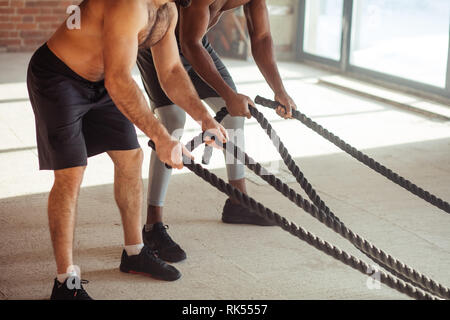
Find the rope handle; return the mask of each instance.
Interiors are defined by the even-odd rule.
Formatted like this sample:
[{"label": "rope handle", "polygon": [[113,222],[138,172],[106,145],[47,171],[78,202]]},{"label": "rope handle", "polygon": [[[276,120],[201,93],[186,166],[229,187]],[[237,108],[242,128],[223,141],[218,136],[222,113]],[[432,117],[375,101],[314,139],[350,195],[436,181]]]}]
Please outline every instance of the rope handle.
[{"label": "rope handle", "polygon": [[278,107],[282,107],[285,111],[286,109],[287,108],[278,102],[268,99],[262,97],[258,95],[255,99],[255,103],[263,106],[269,108],[276,110]]},{"label": "rope handle", "polygon": [[156,151],[156,146],[154,141],[153,140],[149,140],[148,145],[153,151]]},{"label": "rope handle", "polygon": [[[206,145],[204,151],[204,153],[202,159],[202,164],[207,165],[209,164],[213,153],[213,147],[208,145]],[[221,123],[225,117],[229,114],[226,108],[227,107],[223,107],[216,115],[214,118],[218,123]]]},{"label": "rope handle", "polygon": [[[272,109],[277,109],[278,107],[282,107],[286,112],[286,107],[275,101],[270,100],[262,97],[258,95],[255,99],[255,104],[259,104]],[[207,165],[210,163],[210,160],[212,156],[213,148],[210,146],[205,146],[204,153],[202,159],[202,164]],[[223,119],[228,113],[225,107],[218,112],[216,116],[217,118],[216,120],[220,123]],[[249,105],[250,109],[253,106]]]},{"label": "rope handle", "polygon": [[[154,141],[153,140],[149,140],[148,145],[150,147],[156,152],[156,145]],[[165,167],[170,170],[174,169],[173,168],[167,164],[165,163],[164,162]]]},{"label": "rope handle", "polygon": [[[186,148],[190,151],[191,151],[196,148],[199,144],[195,143],[194,140],[198,141],[198,137],[200,140],[202,144],[205,140],[205,137],[210,136],[214,141],[215,137],[213,134],[211,134],[203,131],[200,135],[202,136],[200,137],[200,136],[193,139],[187,144],[186,143]],[[220,124],[223,120],[228,114],[228,110],[224,107],[220,110],[219,111],[214,118]],[[208,159],[206,164],[208,164],[210,159],[212,155],[213,147],[206,145],[205,148],[205,153],[203,157],[204,159]],[[149,139],[148,146],[151,147],[156,153],[156,146],[154,141],[150,140]],[[174,169],[173,168],[167,164],[165,164],[165,167],[170,170]]]},{"label": "rope handle", "polygon": [[[156,146],[154,141],[150,139],[148,142],[148,146],[154,151],[156,151]],[[192,162],[192,159],[191,159],[184,154],[182,154],[183,161],[183,165],[184,164],[191,162]],[[166,164],[166,167],[169,169],[173,169],[173,168]]]}]

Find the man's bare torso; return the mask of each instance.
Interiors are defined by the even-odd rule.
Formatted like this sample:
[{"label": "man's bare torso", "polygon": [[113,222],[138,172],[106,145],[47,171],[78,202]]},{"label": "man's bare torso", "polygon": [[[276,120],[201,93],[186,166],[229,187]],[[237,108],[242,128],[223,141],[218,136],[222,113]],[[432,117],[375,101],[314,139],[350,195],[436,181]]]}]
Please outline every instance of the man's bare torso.
[{"label": "man's bare torso", "polygon": [[[98,81],[104,79],[103,42],[103,26],[105,7],[111,1],[105,0],[85,0],[80,4],[81,14],[81,28],[69,30],[64,22],[57,30],[47,43],[50,49],[75,72],[86,79],[92,81]],[[147,10],[148,22],[146,27],[141,30],[138,35],[139,47],[146,46],[150,47],[156,44],[166,33],[173,18],[170,8],[171,3],[164,5],[158,9],[153,5],[151,0],[141,0]]]}]

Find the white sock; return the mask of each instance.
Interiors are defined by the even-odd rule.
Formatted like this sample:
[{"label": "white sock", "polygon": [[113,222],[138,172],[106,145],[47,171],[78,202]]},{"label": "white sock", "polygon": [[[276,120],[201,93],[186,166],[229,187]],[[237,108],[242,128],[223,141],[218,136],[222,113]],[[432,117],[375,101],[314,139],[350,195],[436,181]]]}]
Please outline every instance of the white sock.
[{"label": "white sock", "polygon": [[144,246],[144,245],[142,242],[141,244],[131,245],[125,245],[124,248],[129,257],[130,256],[141,254],[140,253],[141,251]]},{"label": "white sock", "polygon": [[57,278],[58,282],[63,283],[64,283],[65,280],[70,277],[79,277],[76,272],[77,271],[70,271],[72,272],[61,274],[57,274]]},{"label": "white sock", "polygon": [[148,232],[152,230],[154,225],[155,224],[145,224],[144,227],[145,232]]}]

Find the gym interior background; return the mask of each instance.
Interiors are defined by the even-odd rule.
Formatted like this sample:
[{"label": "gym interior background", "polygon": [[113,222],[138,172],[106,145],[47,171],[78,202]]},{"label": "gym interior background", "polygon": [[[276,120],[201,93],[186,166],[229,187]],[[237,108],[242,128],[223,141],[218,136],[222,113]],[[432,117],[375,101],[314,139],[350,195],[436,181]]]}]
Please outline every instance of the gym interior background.
[{"label": "gym interior background", "polygon": [[[450,200],[450,1],[443,0],[268,0],[271,26],[279,67],[287,88],[301,110],[351,144],[446,201]],[[181,265],[183,279],[171,285],[150,280],[137,281],[119,273],[117,269],[121,242],[120,218],[112,197],[112,168],[106,157],[100,156],[90,160],[80,198],[75,256],[85,277],[96,281],[90,291],[94,297],[136,299],[405,299],[403,295],[384,286],[374,289],[367,285],[369,276],[363,276],[282,231],[245,226],[232,227],[221,225],[218,212],[223,195],[184,169],[174,175],[168,195],[167,218],[173,232],[189,251],[189,259]],[[31,0],[0,0],[0,93],[0,299],[43,299],[54,267],[45,211],[47,193],[51,186],[51,173],[38,171],[33,115],[26,90],[26,67],[33,51],[45,41],[67,16],[67,7],[81,1]],[[268,109],[263,111],[321,196],[343,221],[383,249],[449,287],[450,239],[450,218],[443,212],[431,206],[373,172],[293,120],[283,122]],[[253,97],[258,94],[271,99],[273,95],[253,62],[242,9],[226,14],[209,34],[212,46],[223,57],[241,92]],[[342,239],[283,198],[251,173],[247,173],[251,193],[269,207],[273,207],[290,220],[359,257],[358,252]],[[254,120],[246,123],[247,153],[271,168],[289,186],[302,192]],[[221,153],[216,151],[209,167],[220,176],[226,177]],[[189,119],[183,140],[193,137],[198,131],[195,123]],[[147,139],[141,132],[139,138],[146,154],[144,168],[148,163],[150,151],[145,147]],[[122,293],[120,297],[107,295],[113,291]],[[135,78],[141,87],[139,75],[135,69]],[[203,196],[202,202],[192,201]],[[148,168],[142,178],[147,178]]]}]

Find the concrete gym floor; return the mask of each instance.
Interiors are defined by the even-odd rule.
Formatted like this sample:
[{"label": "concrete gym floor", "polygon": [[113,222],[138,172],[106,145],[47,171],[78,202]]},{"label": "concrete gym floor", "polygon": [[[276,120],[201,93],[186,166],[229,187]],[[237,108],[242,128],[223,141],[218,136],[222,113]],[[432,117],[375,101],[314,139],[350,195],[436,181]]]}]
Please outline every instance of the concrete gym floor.
[{"label": "concrete gym floor", "polygon": [[[174,173],[166,201],[165,222],[170,226],[169,233],[187,251],[188,259],[175,265],[184,274],[180,280],[169,283],[139,276],[120,273],[118,269],[122,247],[122,233],[120,217],[113,198],[113,166],[106,155],[90,158],[79,201],[75,248],[75,263],[81,267],[82,277],[91,281],[86,290],[97,299],[400,299],[407,297],[385,286],[368,289],[368,277],[335,260],[278,228],[223,224],[219,221],[226,196],[214,189],[185,169]],[[295,120],[283,121],[272,112],[261,107],[309,180],[329,206],[346,225],[388,253],[446,286],[450,286],[450,216],[389,181],[342,152]],[[47,223],[46,208],[47,194],[52,184],[52,173],[38,171],[33,114],[27,97],[25,77],[29,54],[1,54],[0,62],[0,168],[0,299],[47,299],[51,291],[55,270]],[[302,111],[343,139],[423,188],[446,200],[450,201],[450,124],[318,84],[317,78],[331,74],[301,64],[280,63],[280,68],[288,89]],[[311,232],[352,254],[370,262],[349,243],[301,210],[248,171],[248,186],[250,194],[267,206]],[[251,120],[246,123],[246,141],[248,154],[265,164],[293,188],[301,190],[279,162],[279,157],[258,124]],[[271,98],[270,91],[253,63],[228,60],[227,62],[241,92],[253,97],[257,94]],[[226,178],[221,152],[215,151],[210,168],[221,177]],[[147,177],[150,152],[146,146],[147,140],[141,133],[140,141],[145,153],[143,179]],[[184,142],[199,132],[199,127],[191,121],[187,124]],[[197,160],[201,160],[201,152],[196,152]]]}]

